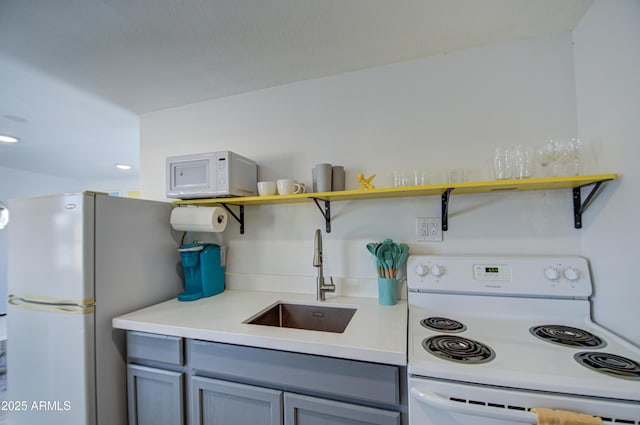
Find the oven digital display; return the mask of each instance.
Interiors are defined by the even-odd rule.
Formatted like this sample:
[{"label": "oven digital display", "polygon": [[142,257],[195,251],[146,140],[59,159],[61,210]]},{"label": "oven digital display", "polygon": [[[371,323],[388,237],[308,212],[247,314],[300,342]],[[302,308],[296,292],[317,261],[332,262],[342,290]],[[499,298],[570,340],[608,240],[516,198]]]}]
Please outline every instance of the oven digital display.
[{"label": "oven digital display", "polygon": [[511,267],[507,264],[476,264],[473,266],[474,278],[475,280],[484,282],[489,281],[498,282],[507,282],[511,281]]}]

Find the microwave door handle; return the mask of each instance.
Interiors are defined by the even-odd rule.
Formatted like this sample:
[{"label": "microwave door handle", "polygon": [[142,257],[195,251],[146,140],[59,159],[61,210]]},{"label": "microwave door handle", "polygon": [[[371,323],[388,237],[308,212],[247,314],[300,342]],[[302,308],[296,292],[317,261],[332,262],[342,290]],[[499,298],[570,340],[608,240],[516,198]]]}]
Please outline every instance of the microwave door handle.
[{"label": "microwave door handle", "polygon": [[479,417],[484,417],[494,419],[507,420],[519,423],[530,424],[534,424],[538,421],[536,415],[527,411],[512,410],[496,408],[479,405],[472,405],[450,400],[432,392],[425,392],[421,391],[416,388],[410,388],[411,396],[418,401],[437,409],[444,410]]}]

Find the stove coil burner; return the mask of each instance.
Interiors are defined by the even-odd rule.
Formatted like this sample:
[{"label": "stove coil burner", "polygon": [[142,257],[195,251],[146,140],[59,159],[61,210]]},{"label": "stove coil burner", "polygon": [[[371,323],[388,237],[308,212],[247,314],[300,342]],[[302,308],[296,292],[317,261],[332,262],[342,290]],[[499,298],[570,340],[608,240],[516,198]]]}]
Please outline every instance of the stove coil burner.
[{"label": "stove coil burner", "polygon": [[431,317],[424,319],[420,322],[423,327],[434,330],[442,332],[453,333],[457,333],[462,332],[466,330],[466,326],[462,323],[453,319],[446,318],[442,317]]},{"label": "stove coil burner", "polygon": [[494,351],[489,347],[479,342],[458,336],[452,335],[437,335],[424,340],[422,342],[423,347],[430,353],[442,359],[468,364],[476,364],[490,362],[495,356]]},{"label": "stove coil burner", "polygon": [[640,380],[640,363],[622,356],[601,352],[579,352],[574,355],[574,359],[583,366],[604,374],[625,379],[636,380]]},{"label": "stove coil burner", "polygon": [[606,346],[605,342],[597,336],[584,330],[572,327],[559,325],[543,325],[530,328],[530,333],[535,336],[545,341],[564,346],[588,348],[601,348]]}]

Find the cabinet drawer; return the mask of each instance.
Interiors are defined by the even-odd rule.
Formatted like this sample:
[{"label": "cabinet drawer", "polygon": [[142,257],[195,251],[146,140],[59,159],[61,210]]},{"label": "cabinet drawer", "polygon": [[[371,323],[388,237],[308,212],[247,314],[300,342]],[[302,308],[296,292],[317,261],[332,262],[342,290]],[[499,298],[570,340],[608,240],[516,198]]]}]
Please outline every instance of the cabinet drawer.
[{"label": "cabinet drawer", "polygon": [[129,359],[137,359],[154,361],[177,365],[183,365],[183,346],[181,337],[169,336],[139,332],[129,331],[127,334],[127,355]]},{"label": "cabinet drawer", "polygon": [[252,383],[273,388],[311,394],[320,394],[341,400],[362,400],[368,402],[396,405],[400,405],[400,371],[397,366],[387,365],[266,349],[194,340],[188,340],[189,348],[189,365],[194,372],[226,379]]}]

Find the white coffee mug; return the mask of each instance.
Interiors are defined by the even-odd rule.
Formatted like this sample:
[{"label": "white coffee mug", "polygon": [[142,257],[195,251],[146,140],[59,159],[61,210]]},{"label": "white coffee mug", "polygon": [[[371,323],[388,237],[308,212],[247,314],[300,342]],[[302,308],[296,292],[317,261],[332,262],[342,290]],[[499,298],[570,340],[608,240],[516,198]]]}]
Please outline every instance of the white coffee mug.
[{"label": "white coffee mug", "polygon": [[262,181],[257,183],[257,188],[259,196],[271,196],[276,194],[277,193],[277,189],[276,182],[274,181]]},{"label": "white coffee mug", "polygon": [[304,184],[299,184],[296,180],[290,179],[278,179],[277,182],[277,190],[280,195],[284,195],[304,193],[305,192],[305,188]]}]

